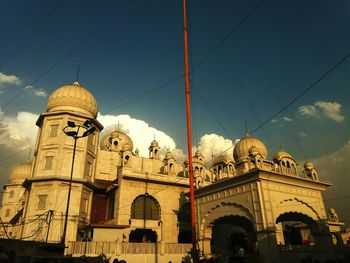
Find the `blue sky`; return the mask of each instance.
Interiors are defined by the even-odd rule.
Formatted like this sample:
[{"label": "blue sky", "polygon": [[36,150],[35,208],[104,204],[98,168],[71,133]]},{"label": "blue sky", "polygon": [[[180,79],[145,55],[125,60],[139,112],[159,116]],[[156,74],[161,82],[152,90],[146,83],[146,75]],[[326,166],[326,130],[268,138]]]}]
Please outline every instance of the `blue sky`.
[{"label": "blue sky", "polygon": [[[0,77],[0,106],[4,105],[24,88],[30,86],[23,94],[1,109],[5,129],[9,127],[11,120],[18,120],[18,112],[37,114],[44,111],[47,99],[44,95],[67,83],[73,82],[76,77],[77,66],[80,65],[79,81],[95,95],[102,115],[115,115],[126,114],[137,120],[142,120],[156,129],[165,133],[175,141],[177,148],[186,150],[184,79],[180,78],[130,103],[127,102],[183,74],[182,1],[139,0],[127,1],[3,1],[0,10]],[[350,1],[246,1],[224,0],[218,1],[194,0],[188,2],[189,8],[190,68],[195,68],[191,73],[192,92],[194,103],[193,121],[194,145],[198,144],[204,134],[215,134],[233,140],[243,137],[246,122],[249,131],[254,129],[310,86],[350,51]],[[327,156],[350,155],[349,136],[350,97],[349,84],[350,62],[348,58],[313,88],[265,126],[253,133],[265,142],[271,155],[281,147],[291,153],[301,163],[306,159],[313,160],[326,170],[330,167]],[[339,185],[350,182],[349,175],[339,170],[339,158],[334,157],[334,168],[322,177]],[[6,173],[13,162],[26,158],[21,154],[2,162],[2,173]],[[7,144],[5,150],[0,152],[0,159],[17,152]],[[345,206],[345,199],[337,199],[339,204]],[[249,17],[238,27],[243,18],[251,13]],[[340,193],[332,195],[330,190],[329,196],[338,198]],[[224,37],[224,42],[212,52]]]}]

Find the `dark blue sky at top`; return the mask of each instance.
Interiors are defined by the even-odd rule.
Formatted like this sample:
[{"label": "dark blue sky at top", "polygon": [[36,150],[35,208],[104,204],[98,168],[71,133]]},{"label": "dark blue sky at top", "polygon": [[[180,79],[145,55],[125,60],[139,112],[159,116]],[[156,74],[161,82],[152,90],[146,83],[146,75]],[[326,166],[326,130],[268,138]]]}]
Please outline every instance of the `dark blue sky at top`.
[{"label": "dark blue sky at top", "polygon": [[[30,85],[58,61],[72,50],[74,50],[34,86],[50,93],[57,88],[75,80],[77,65],[81,65],[79,82],[94,94],[98,102],[101,114],[127,114],[147,122],[152,126],[169,134],[183,150],[186,144],[184,81],[183,77],[123,107],[117,107],[147,91],[171,80],[183,73],[182,1],[168,0],[98,1],[1,1],[0,12],[0,59],[6,57],[44,18],[58,4],[58,8],[46,21],[0,69],[4,74],[14,74],[23,80],[23,86],[4,86],[5,92],[0,95],[1,106],[10,99],[26,85]],[[196,67],[229,32],[257,5],[259,1],[229,1],[189,0],[190,67],[195,69],[191,74],[192,84],[199,92],[192,90],[195,107],[193,118],[195,138],[213,132],[235,140],[245,133],[244,122],[251,131],[309,86],[350,51],[350,1],[286,1],[264,0],[254,13],[216,50],[200,65]],[[273,152],[282,146],[299,158],[304,158],[294,138],[298,137],[308,157],[317,157],[336,150],[349,140],[350,92],[350,62],[347,60],[309,92],[280,115],[277,123],[270,123],[255,133]],[[331,120],[320,120],[301,117],[298,113],[298,106],[312,104],[318,101],[337,102],[342,104],[342,114],[346,116],[344,123],[336,123]],[[19,111],[41,112],[45,110],[46,98],[37,98],[26,94],[13,101],[3,112],[14,115]],[[229,134],[224,132],[200,97],[205,100]],[[289,128],[280,118],[284,116],[294,119]],[[115,15],[123,4],[128,4],[119,14]],[[306,133],[307,137],[299,137],[300,132]],[[83,39],[88,39],[80,46]]]}]

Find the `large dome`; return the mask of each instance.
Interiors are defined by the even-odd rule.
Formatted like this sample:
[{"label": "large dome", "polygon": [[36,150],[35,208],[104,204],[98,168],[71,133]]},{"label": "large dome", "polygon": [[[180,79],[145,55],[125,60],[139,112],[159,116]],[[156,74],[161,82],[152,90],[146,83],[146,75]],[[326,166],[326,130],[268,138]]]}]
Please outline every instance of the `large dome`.
[{"label": "large dome", "polygon": [[72,84],[66,85],[59,88],[52,93],[48,100],[47,107],[47,112],[60,111],[70,111],[82,113],[92,117],[97,117],[98,109],[96,100],[92,94],[86,89],[77,82],[75,82]]},{"label": "large dome", "polygon": [[112,132],[105,135],[101,142],[101,146],[100,144],[102,150],[118,152],[121,151],[132,151],[133,149],[133,143],[131,139],[128,135],[123,132],[119,130]]},{"label": "large dome", "polygon": [[17,165],[12,170],[9,177],[9,182],[12,183],[21,183],[27,178],[30,176],[31,169],[32,163],[31,161],[27,161]]},{"label": "large dome", "polygon": [[258,154],[259,152],[263,157],[267,158],[268,154],[268,153],[267,149],[263,142],[256,138],[248,134],[246,134],[244,138],[237,143],[233,151],[234,160],[237,162],[241,162],[242,161],[249,156],[249,151],[251,147],[254,147],[254,150],[258,150]]}]

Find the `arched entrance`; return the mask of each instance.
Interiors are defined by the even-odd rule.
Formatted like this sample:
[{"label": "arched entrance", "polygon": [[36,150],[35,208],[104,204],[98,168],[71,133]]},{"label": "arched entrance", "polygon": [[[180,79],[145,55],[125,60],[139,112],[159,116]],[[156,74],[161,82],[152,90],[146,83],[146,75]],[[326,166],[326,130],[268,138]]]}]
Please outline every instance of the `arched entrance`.
[{"label": "arched entrance", "polygon": [[314,246],[316,241],[314,235],[319,232],[319,227],[317,223],[310,217],[304,214],[296,212],[289,212],[281,214],[277,217],[276,222],[283,234],[278,239],[279,245],[294,246]]},{"label": "arched entrance", "polygon": [[237,256],[240,248],[243,248],[246,254],[250,255],[254,254],[255,250],[255,246],[257,238],[255,229],[251,221],[245,217],[241,216],[233,215],[218,218],[212,222],[212,228],[211,251],[213,255],[219,256],[228,257],[233,257]]}]

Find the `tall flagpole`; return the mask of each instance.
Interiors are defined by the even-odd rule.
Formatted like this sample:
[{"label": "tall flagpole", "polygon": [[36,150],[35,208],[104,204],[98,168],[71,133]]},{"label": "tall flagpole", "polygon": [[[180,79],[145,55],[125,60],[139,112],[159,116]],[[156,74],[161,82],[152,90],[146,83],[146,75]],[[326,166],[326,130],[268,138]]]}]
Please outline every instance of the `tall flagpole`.
[{"label": "tall flagpole", "polygon": [[190,191],[190,196],[191,218],[192,245],[192,256],[195,263],[199,262],[198,261],[197,244],[196,236],[195,219],[194,196],[194,178],[193,174],[192,153],[192,143],[191,126],[190,103],[190,89],[189,76],[188,53],[188,45],[187,28],[186,5],[186,0],[183,0],[183,20],[184,26],[183,30],[184,38],[184,57],[185,71],[186,105],[187,127],[188,153],[189,167],[188,166],[189,171]]}]

